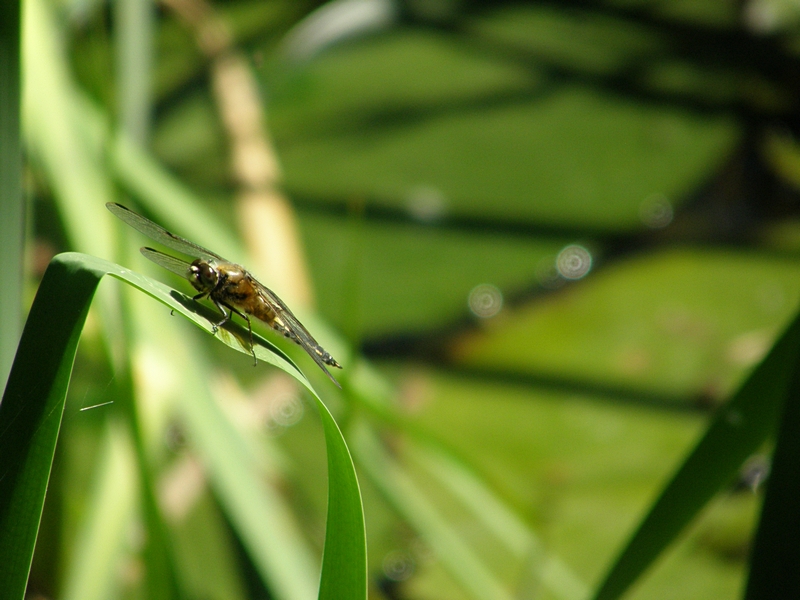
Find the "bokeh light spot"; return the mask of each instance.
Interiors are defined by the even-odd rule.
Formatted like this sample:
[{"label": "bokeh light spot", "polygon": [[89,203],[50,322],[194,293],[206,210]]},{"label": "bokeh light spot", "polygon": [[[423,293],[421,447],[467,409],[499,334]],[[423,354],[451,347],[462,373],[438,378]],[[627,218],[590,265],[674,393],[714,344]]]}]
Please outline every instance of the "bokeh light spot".
[{"label": "bokeh light spot", "polygon": [[286,428],[296,424],[304,417],[304,407],[302,402],[298,396],[294,394],[284,394],[273,400],[270,409],[270,420],[276,426]]},{"label": "bokeh light spot", "polygon": [[639,212],[639,216],[643,224],[649,228],[654,229],[660,229],[666,227],[672,222],[674,214],[672,206],[667,197],[659,193],[655,193],[644,199],[640,205]]},{"label": "bokeh light spot", "polygon": [[558,255],[556,262],[556,267],[560,275],[566,279],[574,280],[582,278],[590,271],[592,264],[592,257],[589,251],[580,245],[572,244],[564,248]]},{"label": "bokeh light spot", "polygon": [[490,284],[480,284],[472,289],[468,298],[468,304],[471,311],[477,316],[483,318],[489,318],[494,316],[501,310],[503,302],[502,292],[495,286]]},{"label": "bokeh light spot", "polygon": [[384,558],[383,563],[383,570],[386,577],[393,581],[404,581],[410,578],[414,571],[414,561],[408,553],[398,550],[389,552]]},{"label": "bokeh light spot", "polygon": [[447,206],[445,195],[437,188],[425,185],[421,185],[411,189],[408,194],[406,201],[407,210],[412,217],[419,221],[426,222],[433,222],[442,218],[446,212]]}]

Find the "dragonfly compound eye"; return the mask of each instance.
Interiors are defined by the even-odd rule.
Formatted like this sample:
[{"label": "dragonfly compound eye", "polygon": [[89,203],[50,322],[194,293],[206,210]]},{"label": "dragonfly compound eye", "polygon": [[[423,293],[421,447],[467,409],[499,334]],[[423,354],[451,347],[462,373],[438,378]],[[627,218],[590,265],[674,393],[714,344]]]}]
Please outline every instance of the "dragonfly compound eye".
[{"label": "dragonfly compound eye", "polygon": [[193,284],[198,290],[203,290],[215,287],[218,281],[218,271],[208,262],[198,259],[191,264],[189,271]]}]

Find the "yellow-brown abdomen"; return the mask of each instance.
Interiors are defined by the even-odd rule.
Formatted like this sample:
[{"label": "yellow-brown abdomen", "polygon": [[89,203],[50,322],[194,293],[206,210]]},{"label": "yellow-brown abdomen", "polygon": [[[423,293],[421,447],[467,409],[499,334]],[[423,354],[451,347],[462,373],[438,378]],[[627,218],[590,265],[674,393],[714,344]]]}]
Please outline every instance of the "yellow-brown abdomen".
[{"label": "yellow-brown abdomen", "polygon": [[231,306],[244,313],[252,316],[272,326],[275,319],[276,313],[263,298],[250,277],[240,266],[229,263],[224,265],[219,265],[218,269],[220,281],[211,296],[218,301]]}]

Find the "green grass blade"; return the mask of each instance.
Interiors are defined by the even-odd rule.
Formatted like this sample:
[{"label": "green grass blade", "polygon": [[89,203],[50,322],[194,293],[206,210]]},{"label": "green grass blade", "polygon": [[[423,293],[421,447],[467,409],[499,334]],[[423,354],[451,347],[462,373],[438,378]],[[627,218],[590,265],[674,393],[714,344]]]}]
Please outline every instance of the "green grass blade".
[{"label": "green grass blade", "polygon": [[490,598],[497,600],[510,600],[512,595],[476,555],[458,532],[429,500],[424,490],[417,485],[401,465],[391,458],[366,422],[360,422],[351,440],[359,465],[363,467],[372,482],[402,516],[418,533],[430,547],[452,576],[470,596],[477,599]]},{"label": "green grass blade", "polygon": [[118,596],[119,591],[117,570],[129,542],[128,537],[135,513],[137,493],[135,455],[129,435],[119,424],[108,423],[99,454],[100,460],[96,467],[95,479],[84,523],[65,575],[65,582],[60,597],[64,600],[101,600]]},{"label": "green grass blade", "polygon": [[121,130],[125,131],[138,144],[144,146],[149,138],[151,102],[151,69],[153,49],[153,22],[155,10],[153,3],[136,0],[121,0],[113,4],[114,12],[117,85],[118,111]]},{"label": "green grass blade", "polygon": [[597,600],[617,599],[642,574],[717,492],[729,483],[745,459],[759,447],[773,431],[797,363],[800,346],[800,316],[790,325],[765,358],[750,375],[728,404],[720,410],[703,437],[663,491],[609,572],[594,596]]},{"label": "green grass blade", "polygon": [[800,457],[800,438],[797,434],[800,429],[800,370],[796,365],[792,382],[783,412],[760,522],[754,543],[750,567],[750,573],[745,598],[752,600],[767,598],[800,598],[800,578],[796,569],[800,561]]},{"label": "green grass blade", "polygon": [[[329,504],[326,540],[319,597],[330,598],[357,598],[366,596],[366,544],[360,495],[353,465],[347,447],[335,422],[302,374],[298,379],[312,392],[323,422],[329,465]],[[164,223],[180,224],[181,231],[193,239],[215,239],[215,250],[230,258],[243,255],[239,244],[212,220],[198,213],[194,196],[148,155],[123,135],[118,135],[111,146],[110,155],[117,177]],[[140,288],[165,303],[208,331],[212,320],[218,320],[213,311],[168,288],[144,277]],[[277,348],[258,335],[256,353],[259,359],[273,364],[297,377],[300,372],[291,360]],[[239,351],[248,352],[246,330],[231,322],[216,334],[225,343]]]},{"label": "green grass blade", "polygon": [[[293,524],[296,520],[272,488],[264,482],[243,441],[214,402],[205,394],[199,392],[184,396],[183,412],[192,438],[201,452],[219,501],[262,577],[276,598],[312,598],[316,591],[316,582],[310,576],[312,560],[297,540],[302,537]],[[314,395],[323,426],[328,454],[328,513],[319,598],[330,600],[344,598],[366,598],[367,585],[365,532],[360,494],[354,468],[346,445],[336,424],[324,404]]]},{"label": "green grass blade", "polygon": [[[255,335],[257,357],[279,367],[300,381],[312,394],[322,421],[328,460],[328,511],[319,598],[329,599],[350,598],[367,598],[366,539],[362,503],[354,466],[348,448],[336,423],[325,405],[293,362],[269,342]],[[218,495],[244,542],[251,549],[265,579],[273,584],[282,578],[280,563],[286,557],[276,556],[266,537],[281,524],[264,522],[263,513],[253,512],[256,507],[271,506],[270,513],[279,511],[279,504],[265,486],[253,486],[248,474],[242,468],[248,464],[246,449],[240,448],[239,438],[223,426],[224,419],[214,404],[205,401],[201,393],[191,396],[191,405],[184,408],[195,438],[203,447],[203,453],[212,473]],[[147,277],[128,272],[125,279],[182,314],[207,331],[212,332],[211,323],[219,319],[213,310]],[[216,333],[224,343],[241,352],[249,353],[248,330],[230,321]],[[278,597],[306,597],[302,583],[298,589],[291,581],[280,585],[285,592]],[[295,565],[306,562],[299,550],[292,550]],[[285,534],[283,539],[292,539],[291,534]]]},{"label": "green grass blade", "polygon": [[338,426],[323,402],[315,396],[318,411],[322,421],[326,442],[328,469],[328,507],[325,544],[319,595],[320,600],[337,600],[343,598],[367,598],[367,572],[366,535],[360,491],[352,459]]},{"label": "green grass blade", "polygon": [[0,4],[0,246],[4,262],[3,284],[0,288],[0,371],[0,384],[4,383],[10,370],[21,329],[22,317],[23,249],[25,211],[22,192],[22,155],[20,140],[20,12],[21,0],[8,0]]},{"label": "green grass blade", "polygon": [[405,454],[417,468],[426,471],[472,513],[474,522],[480,523],[509,549],[518,561],[526,560],[530,565],[531,577],[541,584],[553,597],[568,600],[582,600],[588,596],[589,589],[564,561],[547,552],[543,543],[524,521],[505,504],[490,487],[465,465],[441,449],[431,444],[409,443],[405,450]]},{"label": "green grass blade", "polygon": [[26,0],[24,16],[24,92],[23,103],[26,140],[30,154],[40,163],[56,198],[72,247],[100,256],[111,255],[112,241],[109,228],[96,226],[88,220],[102,219],[94,208],[113,198],[112,187],[105,170],[100,148],[91,148],[90,135],[76,113],[78,94],[70,74],[63,45],[62,34],[50,4],[42,0]]},{"label": "green grass blade", "polygon": [[[243,438],[208,392],[203,381],[192,380],[184,383],[178,406],[189,437],[200,456],[217,500],[261,579],[276,599],[309,600],[316,594],[316,571],[315,558],[305,542],[300,525],[283,497],[265,477]],[[179,368],[190,364],[204,374],[212,369],[195,351],[190,362],[176,364]]]},{"label": "green grass blade", "polygon": [[[75,253],[65,253],[54,258],[44,277],[25,328],[0,411],[0,480],[3,484],[0,488],[0,587],[9,598],[22,598],[24,593],[76,348],[89,306],[100,279],[109,274],[134,286],[167,305],[210,333],[212,323],[204,318],[205,309],[184,296],[153,280],[98,258]],[[366,547],[363,513],[356,475],[346,444],[330,414],[297,367],[263,338],[254,335],[258,357],[286,371],[314,393],[323,422],[329,456],[329,508],[320,598],[366,598]],[[216,332],[225,344],[249,354],[249,335],[243,327],[233,324]]]},{"label": "green grass blade", "polygon": [[21,600],[24,595],[62,415],[76,349],[85,318],[101,274],[83,268],[68,259],[56,257],[46,271],[27,320],[0,407],[0,525],[0,586],[5,598]]}]

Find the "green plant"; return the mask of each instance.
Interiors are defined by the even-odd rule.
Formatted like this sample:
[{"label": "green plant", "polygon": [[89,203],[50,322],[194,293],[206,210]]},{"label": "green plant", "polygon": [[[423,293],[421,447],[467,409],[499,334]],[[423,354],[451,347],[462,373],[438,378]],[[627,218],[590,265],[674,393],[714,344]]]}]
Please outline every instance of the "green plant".
[{"label": "green plant", "polygon": [[[189,299],[153,280],[99,259],[75,253],[66,253],[54,258],[44,276],[28,319],[0,408],[0,461],[2,465],[0,499],[0,585],[6,598],[20,598],[24,595],[73,363],[81,331],[97,286],[104,275],[110,275],[143,291],[210,331],[212,323],[200,316]],[[329,484],[329,510],[319,598],[366,597],[366,547],[361,500],[354,468],[345,442],[333,418],[296,366],[270,343],[256,335],[258,346],[255,351],[260,358],[279,367],[303,384],[314,396],[324,429],[328,454]],[[236,339],[248,339],[246,331],[238,325],[229,324],[217,333],[231,346],[247,353],[246,344],[235,343]],[[297,593],[291,582],[284,592],[291,595]],[[259,516],[251,515],[256,528]],[[286,555],[271,560],[286,560]]]}]

